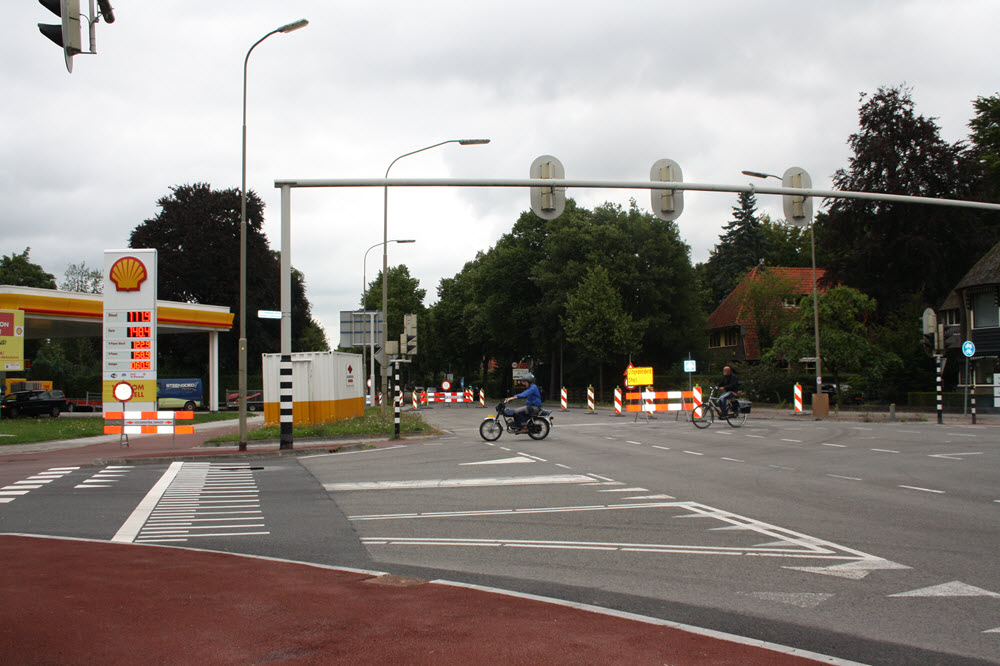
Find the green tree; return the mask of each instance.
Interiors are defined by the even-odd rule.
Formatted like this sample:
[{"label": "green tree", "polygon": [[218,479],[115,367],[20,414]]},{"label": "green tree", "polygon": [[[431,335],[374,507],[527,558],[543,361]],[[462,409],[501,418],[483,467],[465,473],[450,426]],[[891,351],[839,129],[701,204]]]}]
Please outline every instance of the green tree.
[{"label": "green tree", "polygon": [[733,219],[725,226],[719,242],[712,251],[707,262],[705,276],[708,282],[707,286],[711,289],[713,308],[722,302],[748,271],[762,262],[770,260],[772,253],[770,238],[757,215],[756,194],[743,192],[739,194],[739,205],[733,208]]},{"label": "green tree", "polygon": [[995,201],[1000,199],[1000,93],[989,97],[978,97],[974,102],[976,116],[970,121],[969,125],[972,130],[970,141],[972,145],[972,154],[983,170],[986,181],[986,191],[988,196]]},{"label": "green tree", "polygon": [[[982,217],[959,208],[837,198],[831,203],[827,217],[816,220],[818,263],[828,270],[829,282],[851,285],[877,298],[882,320],[915,293],[936,307],[984,250],[1000,240],[1000,228],[982,223]],[[941,139],[935,120],[916,114],[908,87],[881,88],[873,95],[861,94],[860,129],[847,140],[853,152],[848,169],[839,169],[833,178],[836,189],[962,199],[971,198],[977,183],[978,166],[962,143],[950,144]]]},{"label": "green tree", "polygon": [[[239,314],[241,197],[239,188],[214,190],[207,183],[171,187],[171,195],[162,197],[157,203],[160,209],[156,216],[141,223],[131,233],[129,246],[135,248],[155,248],[158,252],[158,290],[160,299],[229,306],[234,313]],[[280,302],[280,256],[270,249],[266,236],[262,231],[264,203],[251,190],[247,194],[247,354],[249,375],[260,375],[262,353],[276,353],[280,348],[280,327],[252,316],[258,309],[275,310]],[[165,375],[196,372],[208,365],[206,346],[194,340],[191,335],[171,335],[159,339],[159,373]],[[292,269],[292,351],[315,351],[325,337],[320,326],[312,319],[310,305],[305,295],[305,281],[301,272]],[[237,371],[239,331],[235,330],[220,338],[220,373],[234,375]]]},{"label": "green tree", "polygon": [[776,271],[760,267],[754,279],[748,281],[743,296],[742,309],[747,313],[756,333],[760,351],[762,355],[773,346],[776,336],[794,317],[794,311],[789,308],[788,303],[795,300],[793,280]]},{"label": "green tree", "polygon": [[772,220],[768,214],[762,214],[759,219],[761,236],[765,239],[762,244],[770,250],[766,258],[766,263],[771,266],[786,267],[807,267],[811,265],[811,253],[810,234],[808,228],[798,227],[779,220]]},{"label": "green tree", "polygon": [[[889,372],[898,369],[903,363],[894,351],[884,348],[880,343],[880,332],[875,323],[876,303],[874,299],[853,288],[838,285],[819,296],[820,348],[824,377],[839,384],[847,373],[861,374],[872,385],[878,385]],[[815,344],[813,298],[807,295],[799,302],[799,315],[776,340],[773,348],[763,359],[768,362],[774,362],[779,358],[792,360],[815,355]]]},{"label": "green tree", "polygon": [[64,274],[64,279],[59,288],[65,291],[69,291],[85,293],[99,294],[103,292],[103,270],[87,268],[85,261],[78,264],[69,264]]},{"label": "green tree", "polygon": [[567,296],[563,323],[568,341],[579,346],[584,355],[597,363],[599,370],[599,389],[602,400],[604,392],[603,366],[618,354],[626,354],[637,350],[644,326],[636,322],[624,309],[620,295],[613,285],[608,271],[601,265],[589,269],[575,290]]},{"label": "green tree", "polygon": [[30,246],[20,254],[12,253],[8,256],[0,257],[0,283],[5,285],[53,289],[57,288],[54,275],[46,272],[38,265],[31,262],[29,258]]}]

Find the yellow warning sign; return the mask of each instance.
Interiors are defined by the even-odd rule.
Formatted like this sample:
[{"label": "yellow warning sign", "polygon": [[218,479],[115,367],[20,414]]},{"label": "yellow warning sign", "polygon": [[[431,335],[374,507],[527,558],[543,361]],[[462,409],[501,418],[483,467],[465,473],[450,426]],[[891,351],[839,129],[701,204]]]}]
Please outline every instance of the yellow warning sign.
[{"label": "yellow warning sign", "polygon": [[653,385],[653,367],[633,367],[627,369],[626,382],[628,386],[646,386]]}]

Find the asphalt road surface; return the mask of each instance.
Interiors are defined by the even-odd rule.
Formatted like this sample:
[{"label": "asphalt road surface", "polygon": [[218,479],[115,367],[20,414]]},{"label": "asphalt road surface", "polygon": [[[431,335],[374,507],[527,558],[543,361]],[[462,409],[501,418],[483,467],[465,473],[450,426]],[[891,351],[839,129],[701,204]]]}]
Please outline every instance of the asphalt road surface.
[{"label": "asphalt road surface", "polygon": [[651,420],[557,411],[555,428],[544,442],[507,434],[491,444],[478,437],[478,425],[487,410],[465,406],[439,407],[423,412],[444,434],[356,452],[241,462],[184,462],[118,465],[45,465],[28,456],[0,468],[0,531],[179,545],[461,581],[585,603],[713,629],[865,663],[1000,663],[1000,519],[1000,427],[929,423],[870,423],[754,416],[739,430],[720,422],[703,431],[670,413]]}]

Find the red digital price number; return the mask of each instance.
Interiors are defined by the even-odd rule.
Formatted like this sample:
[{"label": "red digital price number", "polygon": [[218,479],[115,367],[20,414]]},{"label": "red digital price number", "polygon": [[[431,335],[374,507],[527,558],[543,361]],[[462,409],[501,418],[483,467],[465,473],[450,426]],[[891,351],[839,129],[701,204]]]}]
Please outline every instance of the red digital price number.
[{"label": "red digital price number", "polygon": [[132,351],[132,359],[151,359],[151,351]]},{"label": "red digital price number", "polygon": [[132,323],[152,323],[152,311],[127,311],[127,322]]},{"label": "red digital price number", "polygon": [[151,361],[131,361],[131,370],[151,370]]},{"label": "red digital price number", "polygon": [[131,326],[127,328],[127,337],[132,338],[151,338],[151,326]]},{"label": "red digital price number", "polygon": [[132,349],[140,349],[151,350],[152,346],[152,340],[133,340],[132,343]]}]

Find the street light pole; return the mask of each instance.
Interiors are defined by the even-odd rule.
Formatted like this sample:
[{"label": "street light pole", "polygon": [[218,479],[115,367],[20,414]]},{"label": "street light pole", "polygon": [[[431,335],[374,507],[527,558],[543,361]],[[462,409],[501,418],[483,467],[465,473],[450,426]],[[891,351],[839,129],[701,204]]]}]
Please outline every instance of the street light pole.
[{"label": "street light pole", "polygon": [[[816,269],[815,236],[814,231],[814,220],[810,220],[811,251],[812,281],[814,320],[815,361],[816,365],[816,394],[822,393],[822,363],[820,353],[820,334],[818,314],[818,295]],[[782,177],[772,174],[747,170],[740,172],[745,175],[764,179],[769,177],[782,181]]]},{"label": "street light pole", "polygon": [[[382,309],[385,320],[383,326],[381,340],[382,349],[381,372],[383,392],[388,395],[387,387],[388,381],[387,344],[388,315],[387,304],[387,275],[388,265],[387,256],[388,234],[387,210],[388,202],[388,186],[387,183],[384,187],[384,230],[383,253],[382,286]],[[389,172],[394,164],[403,158],[450,143],[457,143],[461,145],[481,145],[490,143],[490,139],[452,139],[433,144],[404,154],[397,157],[389,164],[384,177],[388,179]],[[383,401],[382,410],[383,416],[387,415],[387,401]]]},{"label": "street light pole", "polygon": [[239,451],[247,451],[247,420],[246,413],[247,385],[246,286],[246,147],[247,72],[249,57],[256,46],[275,33],[288,33],[309,25],[307,19],[301,19],[271,31],[255,42],[248,51],[245,58],[243,72],[242,120],[242,165],[241,198],[240,249],[240,336],[238,346],[239,433]]},{"label": "street light pole", "polygon": [[[416,239],[394,239],[374,244],[368,248],[364,254],[363,265],[363,273],[362,304],[362,310],[367,310],[364,297],[367,286],[366,277],[366,267],[367,255],[370,250],[385,244],[386,242],[391,243],[398,243],[402,244],[415,243]],[[370,377],[371,403],[374,407],[375,384],[374,377],[374,325],[371,331],[371,370]],[[364,366],[364,355],[365,345],[362,346],[363,354],[363,368]]]}]

